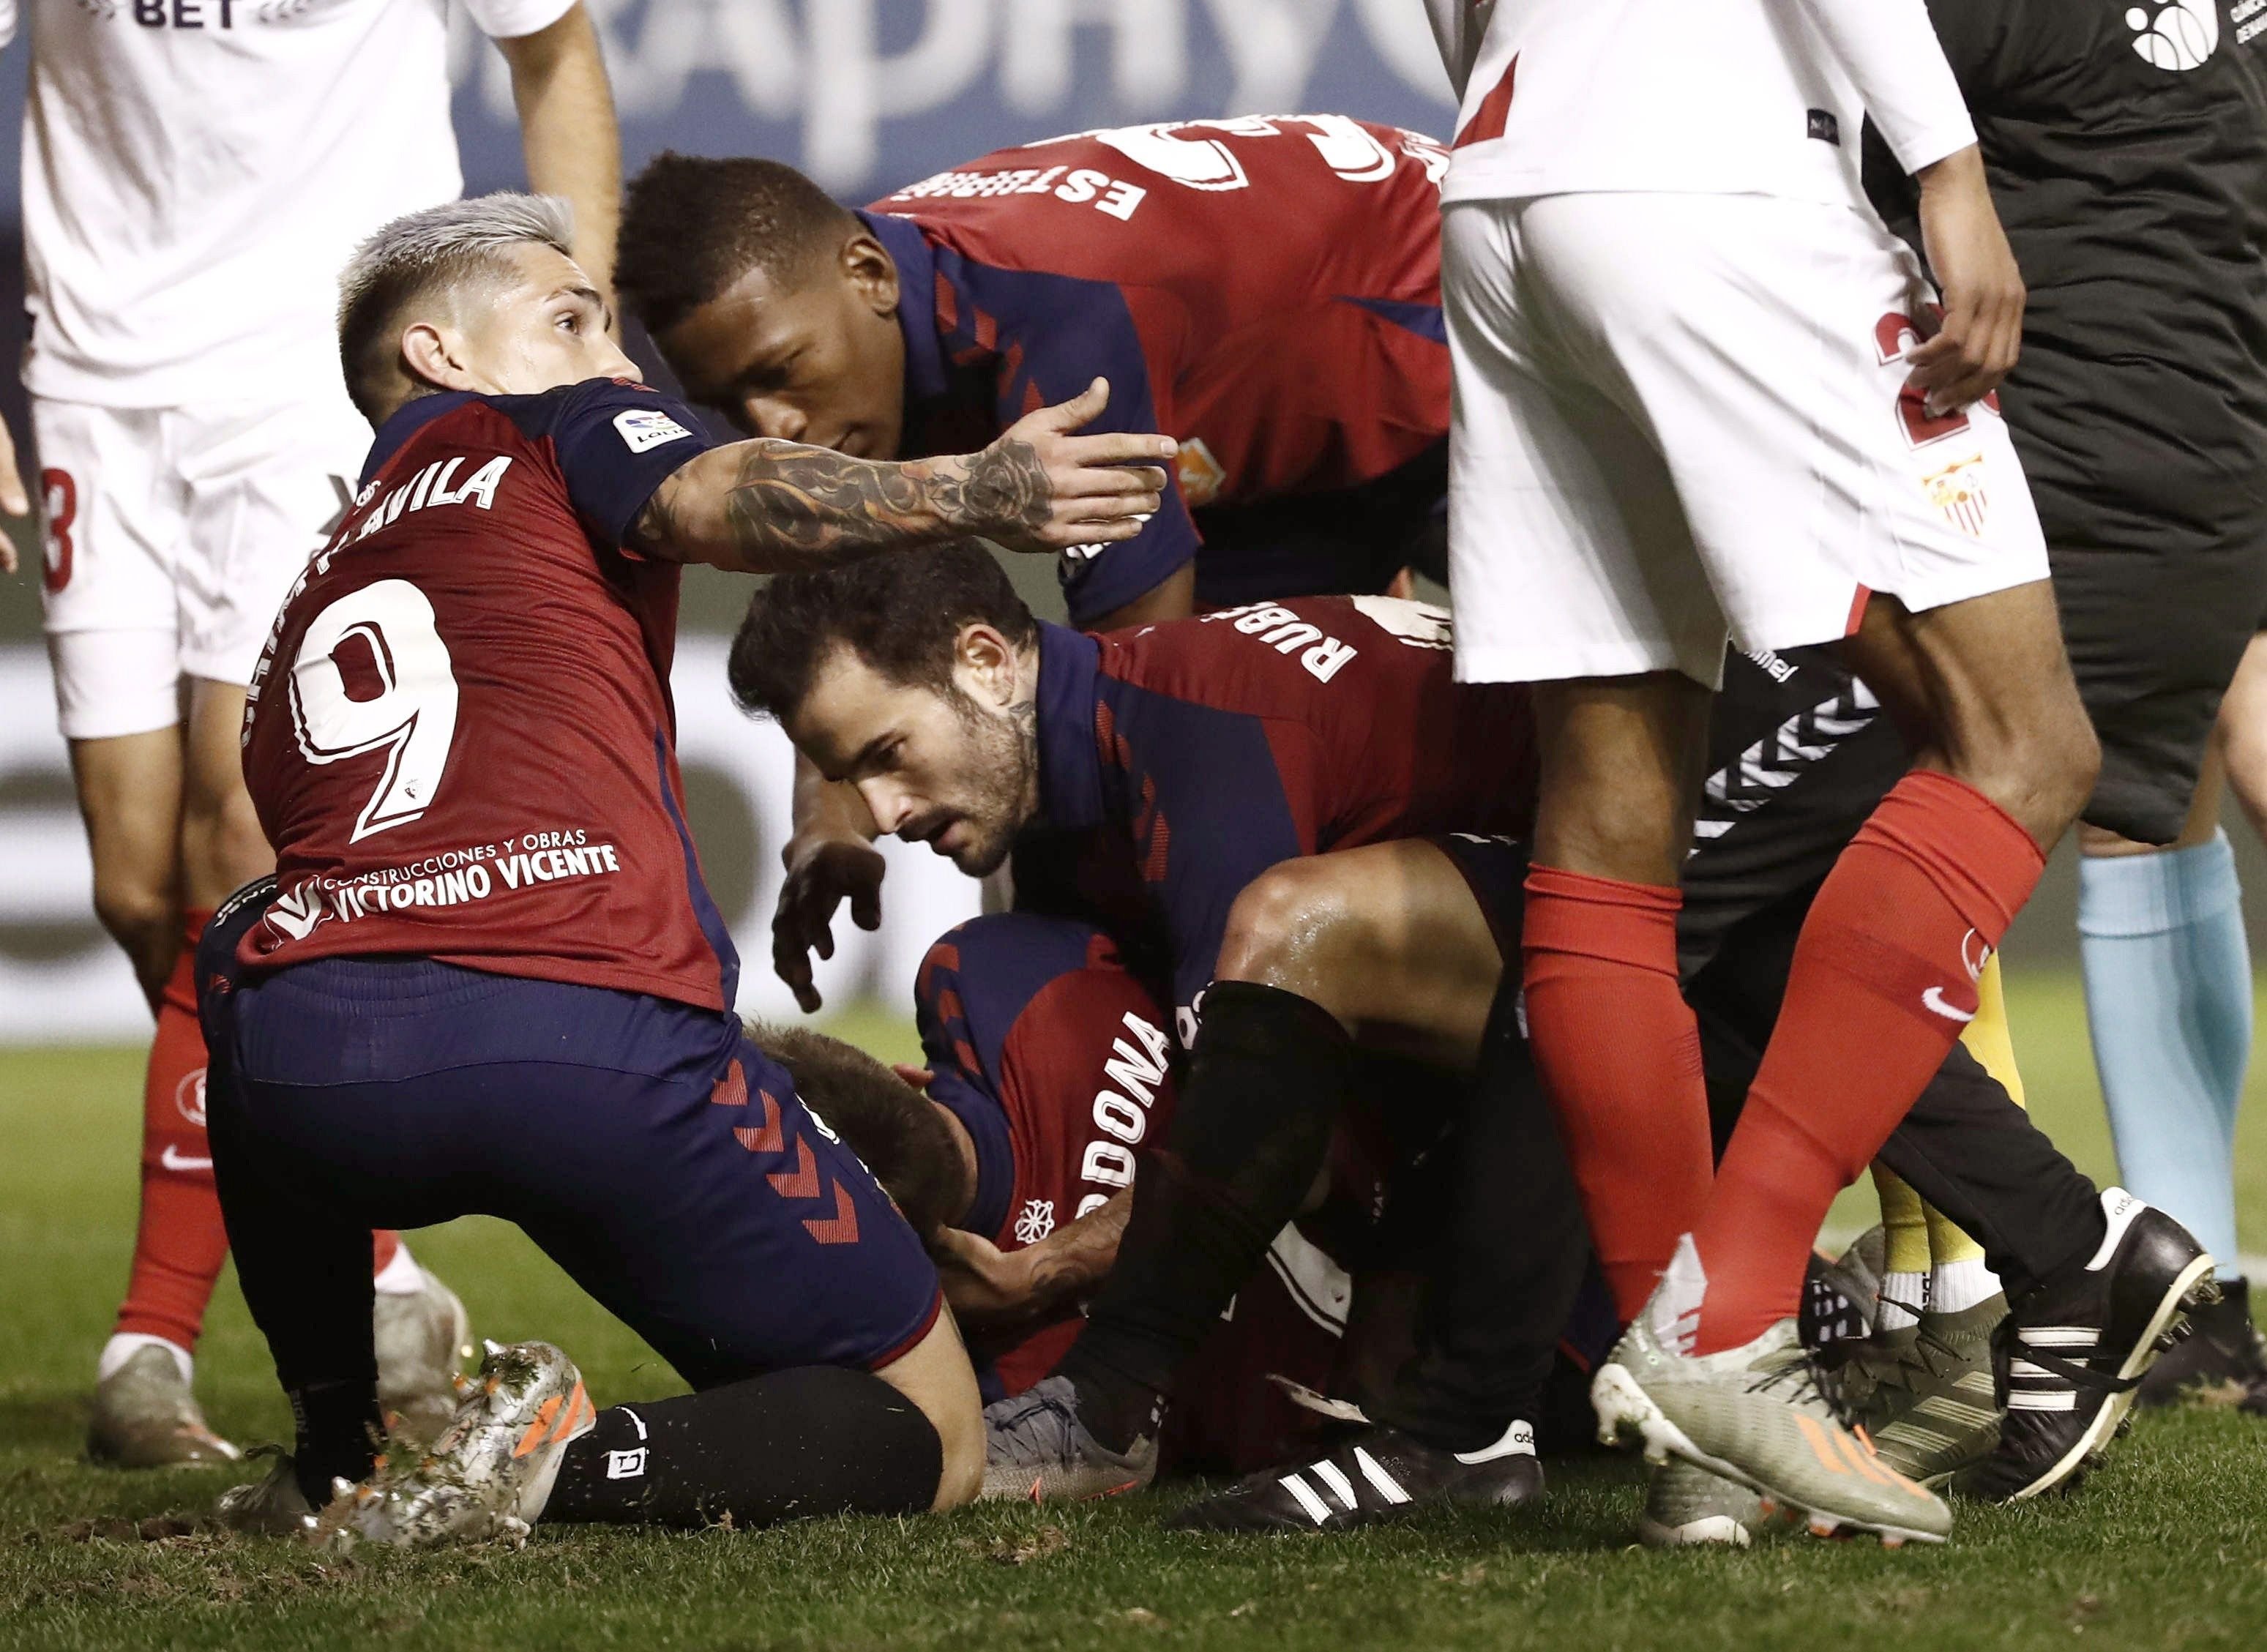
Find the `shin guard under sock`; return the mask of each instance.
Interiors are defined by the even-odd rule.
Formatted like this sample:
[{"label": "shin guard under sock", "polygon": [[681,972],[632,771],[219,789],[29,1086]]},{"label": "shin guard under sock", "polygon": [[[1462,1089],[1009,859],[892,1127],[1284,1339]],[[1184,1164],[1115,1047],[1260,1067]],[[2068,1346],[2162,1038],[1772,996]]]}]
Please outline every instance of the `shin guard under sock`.
[{"label": "shin guard under sock", "polygon": [[878,1377],[847,1368],[810,1367],[789,1369],[686,1395],[600,1411],[592,1431],[568,1444],[543,1520],[695,1527],[729,1519],[741,1528],[840,1513],[899,1515],[926,1511],[934,1505],[943,1471],[943,1445],[934,1426],[913,1403]]},{"label": "shin guard under sock", "polygon": [[192,1353],[196,1347],[205,1311],[228,1250],[215,1183],[206,1125],[206,1055],[194,993],[194,955],[209,912],[188,913],[185,943],[162,995],[145,1081],[139,1222],[128,1287],[114,1328],[116,1333],[154,1335]]},{"label": "shin guard under sock", "polygon": [[1941,773],[1915,770],[1892,789],[1834,865],[1801,929],[1779,1018],[1693,1240],[1707,1281],[1693,1352],[1705,1354],[1743,1345],[1797,1310],[1808,1256],[1829,1206],[1881,1148],[1979,1009],[1977,976],[2036,884],[2045,857],[2024,829],[1976,789]]},{"label": "shin guard under sock", "polygon": [[1526,1017],[1534,1059],[1554,1111],[1602,1267],[1622,1319],[1635,1318],[1683,1234],[1698,1220],[1709,1189],[1712,1148],[1698,1024],[1679,988],[1676,927],[1681,899],[1678,891],[1536,866],[1529,873],[1522,939]]},{"label": "shin guard under sock", "polygon": [[1277,1232],[1293,1217],[1327,1157],[1331,1131],[1354,1084],[1352,1040],[1333,1017],[1309,999],[1258,983],[1217,981],[1206,994],[1202,1024],[1165,1150],[1141,1155],[1128,1223],[1115,1265],[1094,1301],[1084,1331],[1059,1368],[1080,1391],[1082,1421],[1107,1447],[1121,1450],[1150,1428],[1159,1398],[1264,1258]]}]

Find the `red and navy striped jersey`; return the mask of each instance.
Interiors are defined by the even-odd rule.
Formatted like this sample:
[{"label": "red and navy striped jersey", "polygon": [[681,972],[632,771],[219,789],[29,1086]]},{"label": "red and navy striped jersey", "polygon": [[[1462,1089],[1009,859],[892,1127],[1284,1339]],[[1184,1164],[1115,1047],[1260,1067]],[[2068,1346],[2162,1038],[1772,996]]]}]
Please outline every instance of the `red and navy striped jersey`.
[{"label": "red and navy striped jersey", "polygon": [[[1448,831],[1523,837],[1531,823],[1535,792],[1534,731],[1525,685],[1456,683],[1448,615],[1425,605],[1378,597],[1295,598],[1098,636],[1043,627],[1037,695],[1041,820],[1016,848],[1018,903],[1038,910],[1095,912],[1134,954],[1170,980],[1178,1037],[1185,1046],[1193,1032],[1195,998],[1210,980],[1230,907],[1252,879],[1281,860]],[[1079,841],[1075,890],[1041,887],[1048,839]]]},{"label": "red and navy striped jersey", "polygon": [[1077,393],[1097,375],[1110,379],[1111,404],[1093,429],[1168,432],[1182,445],[1174,495],[1136,539],[1067,557],[1063,573],[1073,618],[1082,622],[1130,602],[1192,557],[1200,542],[1191,509],[1350,488],[1386,475],[1446,437],[1449,371],[1439,297],[1439,184],[1447,153],[1429,137],[1333,115],[1247,117],[1099,130],[997,151],[883,198],[861,215],[898,263],[906,339],[906,456],[970,450],[1025,413]]},{"label": "red and navy striped jersey", "polygon": [[253,676],[243,739],[246,783],[277,859],[279,896],[242,944],[244,963],[268,969],[317,958],[407,953],[490,972],[630,990],[720,1010],[733,1002],[737,958],[704,885],[685,819],[669,684],[680,569],[623,550],[623,537],[661,481],[712,444],[687,408],[640,385],[595,379],[534,396],[440,394],[409,402],[379,430],[356,503],[291,591]]}]

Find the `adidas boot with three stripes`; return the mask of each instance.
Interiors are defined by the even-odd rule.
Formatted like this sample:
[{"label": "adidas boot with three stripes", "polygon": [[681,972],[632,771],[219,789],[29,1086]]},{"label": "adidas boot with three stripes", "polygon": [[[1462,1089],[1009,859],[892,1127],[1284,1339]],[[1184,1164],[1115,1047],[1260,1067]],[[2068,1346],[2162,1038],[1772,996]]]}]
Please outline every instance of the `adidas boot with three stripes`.
[{"label": "adidas boot with three stripes", "polygon": [[1354,1434],[1306,1465],[1262,1471],[1180,1510],[1166,1523],[1170,1528],[1191,1531],[1291,1532],[1339,1531],[1383,1522],[1443,1505],[1511,1507],[1539,1501],[1545,1484],[1530,1423],[1515,1421],[1497,1442],[1475,1452],[1460,1453],[1427,1445],[1391,1427],[1373,1426]]},{"label": "adidas boot with three stripes", "polygon": [[2182,1329],[2186,1311],[2218,1300],[2212,1259],[2181,1224],[2121,1188],[2102,1192],[2108,1229],[2100,1247],[2084,1266],[2043,1281],[2017,1299],[1992,1337],[1995,1379],[2004,1414],[1996,1450],[1953,1482],[1965,1494],[1995,1501],[2021,1501],[2074,1484],[2121,1426],[2134,1402],[2140,1379]]}]

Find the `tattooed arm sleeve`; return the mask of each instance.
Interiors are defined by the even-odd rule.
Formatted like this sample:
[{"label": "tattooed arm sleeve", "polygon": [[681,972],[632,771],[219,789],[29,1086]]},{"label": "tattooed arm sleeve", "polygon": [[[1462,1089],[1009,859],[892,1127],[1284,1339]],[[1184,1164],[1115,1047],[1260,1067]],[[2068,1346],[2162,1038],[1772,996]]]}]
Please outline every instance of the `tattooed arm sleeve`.
[{"label": "tattooed arm sleeve", "polygon": [[642,554],[757,574],[810,569],[923,541],[1031,531],[1047,521],[1052,496],[1050,480],[1034,449],[1023,441],[1002,440],[976,454],[891,464],[855,459],[822,449],[766,438],[713,448],[689,461],[662,482],[633,523],[626,544]]}]

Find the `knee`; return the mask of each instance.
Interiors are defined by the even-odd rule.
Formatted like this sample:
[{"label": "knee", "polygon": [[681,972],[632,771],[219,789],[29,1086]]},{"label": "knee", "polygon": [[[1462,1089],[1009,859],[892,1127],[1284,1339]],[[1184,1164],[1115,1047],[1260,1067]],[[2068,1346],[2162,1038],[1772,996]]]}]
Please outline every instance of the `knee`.
[{"label": "knee", "polygon": [[98,863],[93,889],[93,907],[100,925],[136,963],[137,969],[146,969],[152,959],[170,956],[180,939],[180,911],[179,892],[172,878],[160,868],[106,866]]},{"label": "knee", "polygon": [[2043,847],[2051,848],[2079,815],[2093,794],[2102,767],[2101,745],[2073,688],[2056,710],[2021,727],[2006,725],[1970,750],[1954,770],[2021,824]]},{"label": "knee", "polygon": [[1331,964],[1361,945],[1359,911],[1347,897],[1340,877],[1318,858],[1283,862],[1254,879],[1236,898],[1225,925],[1214,978],[1245,980],[1297,993],[1330,1007]]}]

